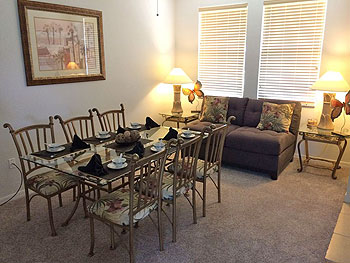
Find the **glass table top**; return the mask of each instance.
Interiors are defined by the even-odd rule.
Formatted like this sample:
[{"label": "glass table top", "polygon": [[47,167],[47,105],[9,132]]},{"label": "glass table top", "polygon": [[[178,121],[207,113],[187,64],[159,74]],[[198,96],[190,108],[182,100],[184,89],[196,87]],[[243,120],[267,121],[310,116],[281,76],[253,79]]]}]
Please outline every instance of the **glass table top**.
[{"label": "glass table top", "polygon": [[[32,154],[20,157],[22,159],[38,165],[81,178],[82,179],[98,184],[103,185],[110,183],[128,174],[129,169],[127,168],[116,170],[107,168],[108,163],[109,163],[121,153],[125,153],[133,148],[134,144],[127,146],[121,146],[115,143],[114,140],[110,140],[97,144],[91,143],[90,148],[76,151],[72,153],[68,153],[62,156],[58,154],[47,154],[42,157]],[[141,141],[145,148],[144,156],[148,156],[154,153],[151,148],[155,141],[157,141],[165,136],[168,132],[170,128],[163,126],[155,128],[148,130],[140,131]],[[95,153],[100,154],[104,168],[108,171],[108,174],[100,177],[78,171],[78,166],[86,166]],[[130,159],[130,155],[124,154],[124,156],[127,160],[127,163]],[[180,135],[182,130],[183,129],[176,129]],[[65,144],[64,147],[70,147],[70,144]],[[193,131],[197,135],[201,133]],[[89,143],[89,139],[85,142]]]},{"label": "glass table top", "polygon": [[340,137],[345,138],[349,138],[350,136],[350,134],[349,133],[345,133],[339,130],[328,130],[318,129],[316,126],[312,127],[311,127],[304,125],[299,128],[299,134],[306,134],[318,136],[323,137],[334,138],[338,138]]}]

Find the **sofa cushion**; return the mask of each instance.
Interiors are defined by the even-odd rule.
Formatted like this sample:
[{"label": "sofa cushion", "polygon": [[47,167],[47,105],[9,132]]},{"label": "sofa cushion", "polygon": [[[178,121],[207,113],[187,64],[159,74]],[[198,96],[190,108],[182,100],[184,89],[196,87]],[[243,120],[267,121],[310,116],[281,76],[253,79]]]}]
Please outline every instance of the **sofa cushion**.
[{"label": "sofa cushion", "polygon": [[263,100],[249,99],[244,113],[243,126],[254,127],[255,129],[259,123],[262,110]]},{"label": "sofa cushion", "polygon": [[299,134],[298,133],[300,122],[301,117],[301,113],[302,107],[300,102],[294,101],[283,100],[269,99],[264,99],[263,101],[280,104],[292,103],[296,104],[295,105],[293,113],[292,120],[289,130],[289,131],[295,135]]},{"label": "sofa cushion", "polygon": [[291,122],[294,108],[295,104],[277,104],[268,102],[264,102],[262,111],[260,121],[257,128],[261,130],[272,130],[278,132],[288,132]]},{"label": "sofa cushion", "polygon": [[202,111],[200,116],[200,120],[203,121],[208,121],[216,123],[225,123],[227,118],[227,115],[229,98],[227,97],[205,96],[203,103]]},{"label": "sofa cushion", "polygon": [[[198,131],[202,131],[204,128],[209,126],[214,123],[209,122],[196,120],[186,125],[184,128],[188,128],[192,130]],[[228,125],[228,129],[227,133],[228,133],[240,127],[241,126],[230,124],[232,125]],[[214,124],[218,126],[222,125],[224,124]]]},{"label": "sofa cushion", "polygon": [[260,153],[270,155],[278,155],[295,142],[295,136],[290,133],[280,133],[270,130],[260,130],[256,128],[250,127],[240,127],[230,132],[226,137],[225,143],[225,147],[227,147],[248,152]]},{"label": "sofa cushion", "polygon": [[236,125],[243,126],[243,121],[244,113],[246,109],[247,104],[249,99],[247,98],[241,98],[231,97],[229,100],[227,117],[234,116],[237,118],[233,121],[232,120],[232,124]]}]

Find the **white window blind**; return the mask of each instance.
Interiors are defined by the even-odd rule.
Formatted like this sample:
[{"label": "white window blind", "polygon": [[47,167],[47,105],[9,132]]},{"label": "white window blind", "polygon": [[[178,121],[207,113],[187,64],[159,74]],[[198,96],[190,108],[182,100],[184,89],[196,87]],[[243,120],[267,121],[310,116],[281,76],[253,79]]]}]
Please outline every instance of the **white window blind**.
[{"label": "white window blind", "polygon": [[304,102],[314,102],[316,93],[308,88],[318,79],[321,56],[324,31],[326,7],[326,0],[304,0],[300,1],[282,0],[269,0],[264,2],[264,10],[262,40],[260,58],[258,93],[258,98],[269,98],[293,100]]},{"label": "white window blind", "polygon": [[208,8],[200,8],[199,19],[199,46],[198,77],[202,84],[205,94],[210,95],[232,96],[237,97],[243,97],[244,77],[245,51],[246,43],[247,21],[247,4],[245,4]]}]

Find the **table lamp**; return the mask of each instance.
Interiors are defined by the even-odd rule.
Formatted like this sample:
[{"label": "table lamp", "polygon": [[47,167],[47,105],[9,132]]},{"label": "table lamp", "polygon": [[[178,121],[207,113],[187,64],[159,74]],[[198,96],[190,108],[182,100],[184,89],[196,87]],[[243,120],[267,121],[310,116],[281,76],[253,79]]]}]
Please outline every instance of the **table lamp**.
[{"label": "table lamp", "polygon": [[328,71],[318,80],[311,86],[311,89],[316,90],[327,91],[323,95],[323,107],[322,112],[319,123],[317,127],[324,130],[334,130],[334,125],[331,118],[331,102],[335,97],[335,93],[328,93],[331,92],[345,92],[349,90],[349,86],[342,76],[339,72]]},{"label": "table lamp", "polygon": [[181,68],[173,68],[166,78],[163,83],[169,84],[173,84],[174,95],[174,99],[172,111],[171,110],[172,114],[181,115],[183,112],[181,105],[180,94],[181,96],[181,84],[185,84],[192,83],[192,81]]}]

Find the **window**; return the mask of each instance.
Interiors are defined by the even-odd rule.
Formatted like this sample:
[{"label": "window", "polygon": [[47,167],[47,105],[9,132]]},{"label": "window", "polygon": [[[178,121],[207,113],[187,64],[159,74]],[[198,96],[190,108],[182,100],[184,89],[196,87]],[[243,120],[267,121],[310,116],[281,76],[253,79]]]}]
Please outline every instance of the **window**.
[{"label": "window", "polygon": [[198,78],[202,83],[205,94],[210,95],[214,95],[243,97],[245,51],[246,43],[247,21],[247,4],[226,6],[208,8],[200,8],[199,19],[199,59]]},{"label": "window", "polygon": [[324,32],[326,5],[326,0],[303,0],[299,1],[283,0],[266,0],[264,3],[263,27],[260,60],[258,92],[258,98],[263,98],[286,99],[313,103],[315,99],[315,92],[309,89],[314,82],[318,79]]}]

